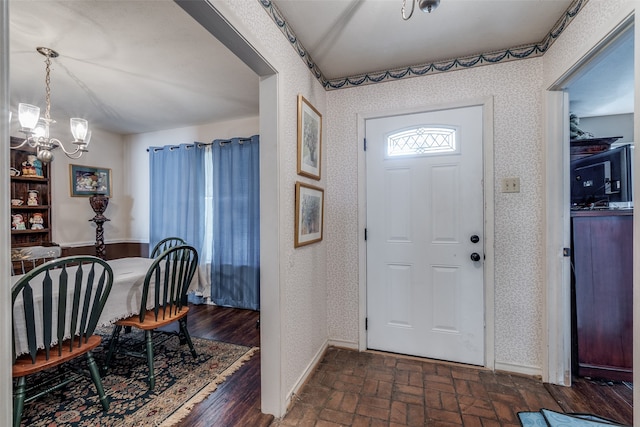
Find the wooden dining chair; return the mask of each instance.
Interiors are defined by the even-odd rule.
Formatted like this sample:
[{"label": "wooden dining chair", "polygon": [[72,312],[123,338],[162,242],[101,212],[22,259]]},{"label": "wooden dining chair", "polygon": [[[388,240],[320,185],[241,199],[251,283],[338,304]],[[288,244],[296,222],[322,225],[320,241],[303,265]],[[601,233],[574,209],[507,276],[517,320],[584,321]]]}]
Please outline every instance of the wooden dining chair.
[{"label": "wooden dining chair", "polygon": [[[20,426],[24,404],[65,386],[83,376],[75,370],[65,369],[70,361],[85,355],[89,371],[104,411],[108,410],[109,402],[103,388],[98,367],[91,352],[101,343],[101,337],[94,332],[113,283],[113,271],[105,261],[93,256],[70,256],[51,261],[38,266],[21,277],[12,287],[13,327],[13,375],[14,381],[13,426]],[[51,373],[39,377],[36,384],[27,386],[27,377],[53,367],[60,367],[58,376]]]},{"label": "wooden dining chair", "polygon": [[[179,245],[166,250],[154,260],[147,273],[144,280],[139,314],[117,321],[112,334],[105,364],[105,370],[110,368],[113,356],[116,352],[131,355],[137,357],[146,357],[148,366],[148,378],[150,390],[155,388],[155,378],[153,361],[154,357],[154,338],[164,337],[163,341],[177,335],[187,343],[194,358],[198,357],[187,329],[186,317],[189,310],[186,296],[187,292],[198,266],[198,253],[194,247],[186,245]],[[137,328],[144,331],[145,346],[141,352],[136,351],[119,344],[120,334],[123,327]],[[178,321],[179,327],[179,332],[170,332],[157,329]],[[148,309],[148,301],[151,301],[152,308]]]},{"label": "wooden dining chair", "polygon": [[26,247],[17,247],[11,249],[11,258],[12,264],[11,275],[17,275],[24,274],[37,266],[53,259],[59,258],[61,254],[61,250],[60,246],[30,246]]},{"label": "wooden dining chair", "polygon": [[150,258],[155,258],[166,250],[179,245],[186,245],[186,241],[181,238],[177,237],[168,237],[158,242],[154,247],[150,254]]}]

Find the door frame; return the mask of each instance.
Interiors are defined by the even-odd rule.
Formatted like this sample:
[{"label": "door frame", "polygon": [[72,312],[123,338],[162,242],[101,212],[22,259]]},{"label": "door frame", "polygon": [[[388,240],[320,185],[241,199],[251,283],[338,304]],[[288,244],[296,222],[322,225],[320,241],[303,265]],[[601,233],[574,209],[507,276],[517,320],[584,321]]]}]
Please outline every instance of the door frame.
[{"label": "door frame", "polygon": [[366,242],[364,238],[364,231],[366,227],[366,163],[364,145],[366,120],[392,116],[431,112],[466,107],[481,106],[483,114],[483,152],[484,225],[485,252],[484,269],[484,304],[485,322],[484,353],[485,367],[493,370],[495,366],[495,309],[494,298],[495,286],[494,281],[495,273],[494,250],[495,223],[494,206],[495,185],[494,178],[494,163],[493,96],[479,98],[473,98],[450,103],[425,105],[401,110],[383,110],[357,113],[358,157],[358,231],[359,235],[358,244],[359,310],[358,317],[359,323],[358,327],[359,335],[358,350],[363,351],[367,350],[366,311],[367,306],[366,247]]},{"label": "door frame", "polygon": [[544,291],[546,315],[543,319],[543,341],[547,350],[543,354],[542,375],[543,381],[566,386],[571,386],[571,271],[570,258],[564,253],[563,248],[571,248],[570,231],[569,127],[569,98],[565,91],[545,91],[545,192],[547,199],[545,214],[546,230],[546,255],[545,259],[546,285]]},{"label": "door frame", "polygon": [[[590,61],[622,33],[635,24],[635,13],[625,13],[625,16],[618,20],[616,25],[606,34],[583,56],[567,70],[548,88],[544,92],[545,168],[546,205],[545,218],[546,223],[545,248],[546,283],[544,289],[545,294],[542,380],[553,384],[571,386],[572,368],[571,287],[570,263],[569,258],[563,255],[563,248],[571,248],[570,229],[570,206],[569,97],[564,88],[589,65]],[[636,226],[640,220],[634,215],[634,269],[639,256],[636,236],[640,233]],[[634,366],[638,359],[636,338],[637,334],[638,316],[634,316]],[[638,51],[637,41],[640,40],[640,29],[635,28],[636,52]],[[637,172],[634,176],[634,200],[637,193],[636,184],[639,180]],[[634,120],[636,124],[634,129],[635,141],[638,135],[638,121]],[[638,280],[634,271],[634,296],[636,292]],[[635,55],[636,70],[640,61],[639,55]],[[554,184],[558,182],[563,182],[562,187]],[[636,92],[636,111],[638,103],[638,96]],[[634,394],[640,395],[640,391],[634,390]],[[634,314],[637,307],[637,302],[634,306]],[[636,90],[638,86],[637,80],[635,84]]]}]

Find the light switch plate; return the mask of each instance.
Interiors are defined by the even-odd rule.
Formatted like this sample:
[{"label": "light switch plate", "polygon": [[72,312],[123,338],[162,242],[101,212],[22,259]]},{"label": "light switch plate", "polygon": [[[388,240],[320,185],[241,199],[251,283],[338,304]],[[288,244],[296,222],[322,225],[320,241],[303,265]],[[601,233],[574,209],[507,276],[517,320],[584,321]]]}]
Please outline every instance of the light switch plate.
[{"label": "light switch plate", "polygon": [[520,179],[517,177],[513,178],[503,178],[502,183],[502,192],[505,193],[519,193],[520,191]]}]

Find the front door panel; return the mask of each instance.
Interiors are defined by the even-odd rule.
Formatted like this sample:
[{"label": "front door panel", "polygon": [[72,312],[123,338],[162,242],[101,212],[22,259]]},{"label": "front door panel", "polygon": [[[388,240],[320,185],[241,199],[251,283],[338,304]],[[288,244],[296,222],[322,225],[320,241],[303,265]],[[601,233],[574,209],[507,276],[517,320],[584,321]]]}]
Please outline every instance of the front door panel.
[{"label": "front door panel", "polygon": [[[484,365],[483,203],[482,168],[482,106],[462,108],[366,120],[367,212],[367,348],[479,365]],[[472,260],[472,254],[476,254],[477,261]],[[439,137],[439,128],[445,136]]]}]

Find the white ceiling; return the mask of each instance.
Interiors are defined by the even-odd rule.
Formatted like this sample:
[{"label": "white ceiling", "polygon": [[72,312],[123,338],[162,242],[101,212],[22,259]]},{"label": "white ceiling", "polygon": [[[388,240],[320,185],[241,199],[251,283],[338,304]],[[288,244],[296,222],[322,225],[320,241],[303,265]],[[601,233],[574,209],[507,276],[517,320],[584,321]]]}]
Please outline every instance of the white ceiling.
[{"label": "white ceiling", "polygon": [[51,76],[51,105],[62,116],[82,116],[90,120],[90,125],[121,134],[137,133],[258,115],[258,76],[173,1],[163,0],[139,1],[102,0],[90,1],[10,0],[10,78],[11,108],[15,118],[18,102],[32,103],[43,108],[45,104],[45,58],[34,50],[38,45],[53,48],[61,55],[53,61]]},{"label": "white ceiling", "polygon": [[[547,34],[571,4],[573,0],[441,0],[440,6],[430,14],[422,12],[417,6],[410,20],[403,20],[401,12],[402,0],[274,0],[275,4],[293,28],[297,36],[328,79],[350,76],[400,67],[422,64],[500,50],[542,41]],[[407,0],[407,14],[411,3]]]},{"label": "white ceiling", "polygon": [[569,93],[571,111],[579,117],[591,117],[630,113],[634,112],[634,41],[633,26],[616,38],[604,49],[593,57],[584,69],[578,71],[572,81],[568,83],[566,89]]},{"label": "white ceiling", "polygon": [[[258,115],[258,76],[243,63],[172,0],[78,0],[66,1],[44,0],[9,0],[10,26],[10,74],[11,108],[15,118],[18,102],[28,102],[44,107],[44,57],[36,52],[37,45],[56,49],[61,55],[53,61],[51,76],[52,116],[84,116],[95,127],[122,134],[137,133]],[[571,5],[572,0],[442,0],[439,8],[429,15],[417,9],[410,21],[402,21],[401,13],[402,0],[275,0],[275,4],[326,78],[330,79],[439,61],[540,42]],[[627,97],[633,77],[632,55],[626,42],[591,74],[598,84],[585,80],[572,82],[571,99],[581,103],[579,116],[590,115],[592,90],[606,81],[616,86],[615,91],[609,85],[601,96],[608,95],[606,114],[632,111],[632,105],[616,106],[611,102]]]}]

